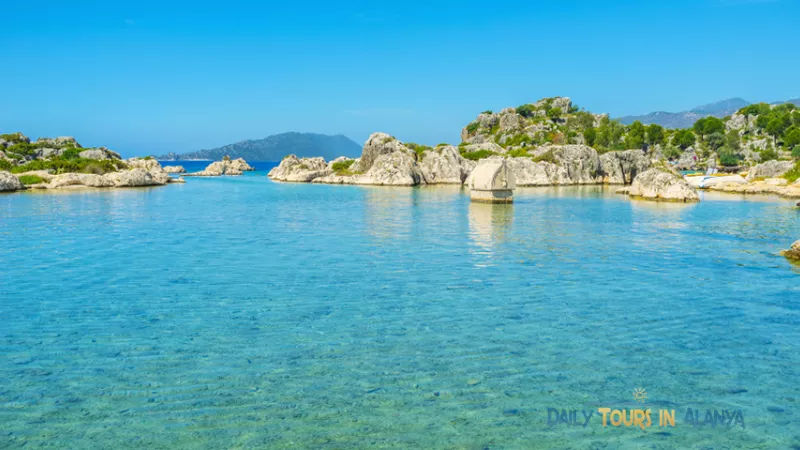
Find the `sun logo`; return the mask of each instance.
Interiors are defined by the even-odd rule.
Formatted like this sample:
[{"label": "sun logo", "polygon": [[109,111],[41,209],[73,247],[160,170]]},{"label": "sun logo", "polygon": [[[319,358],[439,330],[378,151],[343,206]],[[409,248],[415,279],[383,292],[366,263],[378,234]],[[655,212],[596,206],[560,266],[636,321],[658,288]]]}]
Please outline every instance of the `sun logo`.
[{"label": "sun logo", "polygon": [[633,396],[636,401],[642,403],[644,403],[647,398],[647,394],[645,389],[641,388],[635,388],[633,392]]}]

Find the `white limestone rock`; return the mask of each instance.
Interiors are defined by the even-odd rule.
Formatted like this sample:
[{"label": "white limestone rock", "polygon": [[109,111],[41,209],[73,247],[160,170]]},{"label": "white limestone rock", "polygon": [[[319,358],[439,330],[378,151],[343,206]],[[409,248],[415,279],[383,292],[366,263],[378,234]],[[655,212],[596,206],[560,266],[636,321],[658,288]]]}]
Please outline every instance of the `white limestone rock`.
[{"label": "white limestone rock", "polygon": [[419,169],[426,184],[462,184],[476,164],[475,162],[463,158],[456,147],[447,145],[439,147],[424,152],[422,160],[418,162]]},{"label": "white limestone rock", "polygon": [[333,171],[328,165],[323,158],[319,157],[313,158],[299,158],[293,154],[284,158],[279,165],[271,170],[268,174],[269,178],[276,181],[295,182],[310,182],[317,178],[324,177],[333,173]]},{"label": "white limestone rock", "polygon": [[658,200],[684,202],[690,202],[699,201],[699,196],[695,188],[688,184],[688,182],[674,172],[661,168],[652,168],[636,176],[631,185],[627,190],[627,194],[633,197],[651,200]]},{"label": "white limestone rock", "polygon": [[0,192],[10,192],[25,189],[24,185],[20,181],[18,178],[9,172],[5,171],[0,171]]}]

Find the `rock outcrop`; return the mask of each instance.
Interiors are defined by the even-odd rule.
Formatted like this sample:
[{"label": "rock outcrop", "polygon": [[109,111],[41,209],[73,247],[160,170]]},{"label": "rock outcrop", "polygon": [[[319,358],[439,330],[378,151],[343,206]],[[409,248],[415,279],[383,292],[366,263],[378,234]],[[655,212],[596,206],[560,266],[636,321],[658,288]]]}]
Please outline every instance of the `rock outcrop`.
[{"label": "rock outcrop", "polygon": [[415,153],[394,137],[381,132],[371,134],[364,146],[361,157],[359,159],[358,163],[352,166],[351,171],[356,172],[367,173],[378,158],[384,155],[390,155],[396,153],[403,153],[408,155],[415,159]]},{"label": "rock outcrop", "polygon": [[699,201],[699,196],[695,188],[691,186],[681,177],[675,173],[661,168],[652,168],[638,175],[633,181],[630,187],[625,189],[622,193],[626,193],[632,197],[653,200],[688,202]]},{"label": "rock outcrop", "polygon": [[555,184],[597,184],[601,178],[601,170],[600,160],[596,150],[585,145],[563,145],[561,146],[546,146],[537,150],[541,154],[551,152],[556,161],[557,165],[565,169],[565,174],[559,177],[559,182]]},{"label": "rock outcrop", "polygon": [[89,159],[99,160],[112,159],[116,159],[118,160],[122,158],[118,153],[114,152],[103,147],[97,148],[87,149],[80,152],[79,155],[80,158]]},{"label": "rock outcrop", "polygon": [[163,166],[164,173],[165,172],[169,174],[181,174],[186,172],[185,168],[182,166]]},{"label": "rock outcrop", "polygon": [[427,184],[462,184],[466,179],[476,164],[474,161],[467,160],[461,156],[457,148],[453,146],[441,146],[431,150],[425,151],[422,159],[418,164],[422,177]]},{"label": "rock outcrop", "polygon": [[231,176],[240,175],[245,171],[251,171],[256,170],[248,164],[245,160],[241,158],[234,160],[226,157],[223,160],[214,162],[209,165],[202,171],[193,173],[185,174],[185,176],[204,177],[209,177],[227,175]]},{"label": "rock outcrop", "polygon": [[689,147],[683,152],[679,158],[675,167],[678,170],[695,170],[697,167],[698,158],[695,150],[693,147]]},{"label": "rock outcrop", "polygon": [[800,261],[800,240],[796,240],[792,245],[790,249],[782,251],[781,255],[791,260]]},{"label": "rock outcrop", "polygon": [[608,152],[600,156],[600,167],[603,174],[603,182],[609,184],[631,184],[633,180],[638,174],[643,172],[650,168],[652,164],[649,158],[640,150],[628,150],[620,151]]},{"label": "rock outcrop", "polygon": [[160,177],[158,173],[152,173],[142,168],[134,168],[134,169],[109,173],[102,176],[112,182],[115,187],[139,187],[163,185],[169,183],[170,178],[166,173],[161,172],[165,177]]},{"label": "rock outcrop", "polygon": [[112,178],[107,175],[101,175],[77,173],[65,173],[53,177],[46,186],[47,189],[59,189],[71,187],[93,187],[97,188],[112,187],[116,185]]},{"label": "rock outcrop", "polygon": [[425,179],[420,169],[416,163],[415,154],[412,152],[399,151],[382,155],[375,159],[367,173],[362,176],[357,176],[359,179],[357,184],[383,185],[398,186],[413,186],[421,184],[425,184]]},{"label": "rock outcrop", "polygon": [[783,175],[794,167],[794,163],[790,161],[778,161],[772,160],[757,165],[749,170],[747,177],[747,182],[762,178],[771,178],[778,177]]},{"label": "rock outcrop", "polygon": [[17,177],[6,171],[0,171],[0,192],[8,192],[20,190],[24,189],[24,186]]},{"label": "rock outcrop", "polygon": [[333,170],[322,157],[310,158],[298,158],[294,155],[289,155],[282,160],[280,164],[268,173],[268,177],[272,180],[290,182],[310,182],[317,178],[324,177],[333,174]]}]

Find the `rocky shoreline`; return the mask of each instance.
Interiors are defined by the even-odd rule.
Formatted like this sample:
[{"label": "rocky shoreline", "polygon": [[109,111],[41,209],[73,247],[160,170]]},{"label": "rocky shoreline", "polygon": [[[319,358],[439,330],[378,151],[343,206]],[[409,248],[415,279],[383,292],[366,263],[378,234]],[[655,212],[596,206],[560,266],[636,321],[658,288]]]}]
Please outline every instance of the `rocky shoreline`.
[{"label": "rocky shoreline", "polygon": [[10,192],[24,190],[72,189],[87,188],[113,188],[159,186],[174,183],[185,183],[184,178],[179,175],[201,177],[226,175],[235,176],[254,169],[242,159],[232,160],[226,157],[221,161],[211,163],[205,170],[197,173],[187,174],[182,166],[163,166],[152,157],[122,159],[119,154],[104,147],[85,149],[72,137],[43,138],[33,142],[19,132],[0,136],[0,192]]},{"label": "rocky shoreline", "polygon": [[[698,187],[726,192],[774,194],[789,197],[800,196],[800,181],[779,178],[792,171],[800,171],[799,164],[789,160],[760,160],[775,157],[792,158],[787,152],[777,152],[763,131],[758,118],[772,113],[769,107],[759,109],[747,108],[724,122],[718,119],[702,121],[692,130],[666,130],[658,126],[637,124],[626,127],[602,114],[592,114],[578,109],[569,98],[555,97],[495,113],[486,110],[462,130],[460,145],[440,144],[434,147],[405,143],[386,133],[373,133],[366,142],[360,158],[351,159],[342,157],[329,161],[319,158],[299,158],[291,154],[267,175],[273,181],[388,186],[410,186],[444,184],[465,184],[471,172],[481,164],[502,158],[515,176],[517,186],[624,185],[619,193],[646,200],[699,202]],[[741,183],[720,178],[718,183],[690,183],[678,170],[714,169],[731,161],[750,166],[748,178],[741,177]]]}]

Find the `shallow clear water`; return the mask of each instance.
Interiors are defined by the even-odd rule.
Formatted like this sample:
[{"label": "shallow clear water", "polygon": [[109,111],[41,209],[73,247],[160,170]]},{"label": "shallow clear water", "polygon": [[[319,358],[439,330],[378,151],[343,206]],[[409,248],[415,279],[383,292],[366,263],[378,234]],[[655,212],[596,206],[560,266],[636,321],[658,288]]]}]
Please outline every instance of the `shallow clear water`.
[{"label": "shallow clear water", "polygon": [[[800,237],[800,215],[787,200],[706,194],[703,203],[692,205],[633,202],[599,187],[518,189],[514,205],[473,205],[458,187],[388,188],[271,183],[262,172],[236,178],[187,179],[187,184],[145,189],[20,193],[0,196],[0,448],[130,448],[358,448],[789,448],[799,445],[800,271],[776,253]],[[588,427],[549,426],[547,407],[595,410],[600,406],[636,407],[630,392],[640,386],[648,391],[645,407],[677,409],[677,427],[640,429],[603,427],[596,416]],[[683,422],[686,408],[742,409],[747,427],[693,427]]]}]

